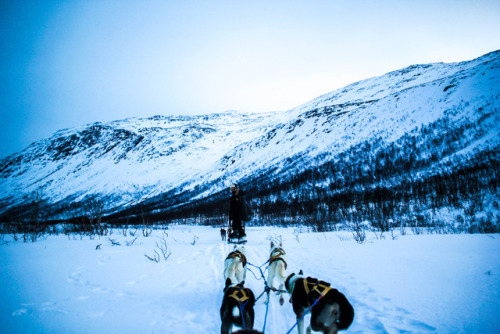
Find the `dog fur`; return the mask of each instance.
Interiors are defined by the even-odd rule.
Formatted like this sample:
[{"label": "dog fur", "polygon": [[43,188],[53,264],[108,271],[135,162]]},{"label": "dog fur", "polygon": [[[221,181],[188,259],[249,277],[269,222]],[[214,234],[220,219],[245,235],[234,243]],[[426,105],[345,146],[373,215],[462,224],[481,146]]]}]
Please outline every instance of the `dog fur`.
[{"label": "dog fur", "polygon": [[246,277],[247,261],[246,262],[245,248],[242,246],[235,246],[232,252],[230,252],[224,262],[224,280],[230,279],[231,284],[237,284],[245,281]]},{"label": "dog fur", "polygon": [[226,241],[226,237],[227,233],[226,234],[226,229],[222,228],[221,227],[220,232],[222,241]]},{"label": "dog fur", "polygon": [[284,305],[284,299],[283,294],[279,292],[283,290],[286,277],[287,259],[285,251],[282,248],[282,244],[277,245],[273,242],[271,242],[271,247],[269,264],[268,271],[267,283],[268,287],[274,290],[274,280],[276,279],[279,285],[278,288],[278,292],[280,295],[280,300],[279,298],[280,305]]},{"label": "dog fur", "polygon": [[[233,325],[237,326],[249,331],[253,329],[255,315],[254,311],[255,299],[253,292],[249,289],[244,287],[244,282],[237,284],[232,284],[229,278],[226,281],[226,285],[224,289],[224,296],[220,312],[221,316],[221,334],[227,334],[232,333],[232,329]],[[239,297],[244,293],[248,299],[242,302],[232,296],[235,292]]]},{"label": "dog fur", "polygon": [[[345,296],[336,289],[332,288],[311,308],[311,322],[307,329],[308,334],[313,330],[321,332],[325,334],[336,334],[338,330],[346,330],[351,324],[354,317],[354,309]],[[285,284],[286,289],[291,296],[291,300],[294,312],[298,320],[302,318],[309,308],[316,301],[315,297],[308,295],[304,286],[304,278],[301,271],[298,275],[292,274],[286,279]],[[304,320],[302,319],[297,326],[299,334],[304,334]],[[330,284],[325,282],[319,281],[321,283],[329,286]]]}]

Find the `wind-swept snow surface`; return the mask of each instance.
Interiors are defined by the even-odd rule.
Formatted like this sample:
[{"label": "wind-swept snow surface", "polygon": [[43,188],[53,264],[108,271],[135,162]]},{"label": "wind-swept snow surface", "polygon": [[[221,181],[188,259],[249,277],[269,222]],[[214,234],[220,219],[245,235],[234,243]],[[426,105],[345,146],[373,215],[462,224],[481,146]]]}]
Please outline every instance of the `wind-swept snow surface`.
[{"label": "wind-swept snow surface", "polygon": [[[218,229],[207,227],[174,226],[165,231],[156,229],[150,237],[143,237],[142,230],[113,230],[111,235],[92,238],[78,236],[50,236],[33,243],[12,240],[12,236],[5,236],[0,243],[0,281],[1,287],[0,322],[3,333],[220,333],[219,309],[223,294],[223,261],[234,246],[221,242]],[[305,274],[325,280],[345,294],[355,308],[355,319],[347,333],[494,333],[500,330],[500,235],[416,235],[392,236],[386,233],[385,238],[371,234],[365,244],[357,244],[349,232],[310,233],[300,229],[258,228],[247,228],[249,242],[246,247],[248,262],[260,266],[269,258],[269,238],[281,238],[288,257],[288,273],[303,269]],[[266,334],[284,334],[294,325],[295,319],[291,304],[279,305],[277,296],[271,294],[266,325]],[[247,273],[247,285],[259,297],[264,287],[259,271],[251,267],[252,271]],[[266,312],[265,295],[256,304],[255,328],[262,331]],[[167,261],[159,251],[160,261],[156,263],[147,259],[144,254],[153,257],[158,246],[167,245]]]}]

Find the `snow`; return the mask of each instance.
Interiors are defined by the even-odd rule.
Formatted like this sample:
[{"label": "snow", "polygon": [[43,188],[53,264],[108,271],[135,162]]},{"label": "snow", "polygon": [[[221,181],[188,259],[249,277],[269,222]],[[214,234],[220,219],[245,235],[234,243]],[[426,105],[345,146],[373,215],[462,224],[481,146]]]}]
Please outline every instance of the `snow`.
[{"label": "snow", "polygon": [[[65,206],[89,197],[105,200],[107,213],[170,191],[185,194],[200,187],[199,193],[189,194],[187,201],[207,197],[221,191],[230,184],[274,172],[283,179],[287,173],[299,173],[305,168],[322,163],[356,146],[377,138],[388,143],[394,142],[406,134],[446,116],[455,128],[475,122],[487,113],[494,113],[496,121],[500,104],[500,52],[497,51],[471,61],[449,64],[417,65],[358,82],[324,95],[291,110],[258,114],[230,112],[208,115],[186,116],[157,116],[146,118],[130,118],[103,124],[99,123],[59,131],[50,138],[32,144],[27,149],[1,161],[3,168],[0,179],[0,201],[5,203],[0,211],[22,204],[37,191],[50,204]],[[479,151],[499,145],[498,127],[484,129],[489,133],[470,147]],[[67,210],[52,219],[66,219],[75,213]],[[301,161],[290,169],[290,159]],[[97,139],[93,145],[86,143],[90,137]]]},{"label": "snow", "polygon": [[[52,138],[35,143],[18,155],[17,159],[23,162],[19,168],[15,168],[16,173],[0,179],[0,183],[5,190],[1,198],[18,197],[28,195],[37,190],[43,189],[44,196],[53,203],[71,196],[81,199],[89,195],[114,195],[119,205],[128,204],[128,200],[119,200],[123,196],[134,192],[134,199],[143,199],[171,189],[197,178],[197,174],[205,171],[234,147],[264,133],[276,124],[276,113],[249,114],[233,113],[222,113],[213,115],[156,117],[150,118],[131,118],[104,124],[97,123],[69,130],[58,131]],[[48,151],[48,147],[56,146],[61,141],[67,141],[70,136],[75,136],[75,148],[62,159],[57,159]],[[80,137],[84,131],[90,132],[93,125],[103,127],[98,142],[91,147],[81,146]],[[133,140],[125,140],[116,137],[116,132],[127,131],[142,139],[136,147],[130,149]],[[112,149],[108,146],[111,142],[115,145]],[[212,129],[206,133],[203,133],[203,129]]]},{"label": "snow", "polygon": [[[32,242],[14,241],[12,236],[0,237],[0,283],[1,289],[0,322],[3,333],[220,333],[219,309],[223,294],[223,261],[234,246],[221,242],[218,228],[174,225],[167,230],[154,230],[150,237],[144,237],[140,229],[132,236],[133,231],[111,230],[111,235],[101,237],[54,235]],[[288,257],[288,273],[303,269],[305,274],[325,280],[345,294],[355,308],[355,320],[347,332],[356,333],[491,333],[500,331],[500,235],[472,235],[460,234],[438,235],[398,235],[369,233],[366,243],[357,244],[349,232],[312,233],[303,228],[248,227],[247,232],[249,241],[245,247],[249,263],[259,266],[269,258],[269,239],[281,237]],[[296,321],[290,304],[280,305],[277,296],[271,295],[265,333],[286,333]],[[249,266],[246,283],[258,297],[263,290],[263,283],[258,270]],[[144,255],[153,256],[156,243],[161,244],[164,239],[171,254],[166,260],[162,257],[158,263],[148,260]],[[255,329],[263,330],[266,308],[265,295],[256,303]],[[121,245],[113,245],[111,239]]]}]

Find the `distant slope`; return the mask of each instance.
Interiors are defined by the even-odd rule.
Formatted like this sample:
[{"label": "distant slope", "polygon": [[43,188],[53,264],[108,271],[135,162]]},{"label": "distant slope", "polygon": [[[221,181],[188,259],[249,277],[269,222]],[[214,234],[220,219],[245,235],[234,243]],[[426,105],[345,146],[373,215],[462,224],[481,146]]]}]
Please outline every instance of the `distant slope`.
[{"label": "distant slope", "polygon": [[[246,115],[235,112],[193,117],[168,117],[158,116],[146,119],[131,119],[59,131],[51,138],[38,142],[0,162],[0,184],[4,191],[0,198],[0,214],[6,219],[33,219],[33,202],[43,202],[46,219],[65,218],[83,214],[81,204],[98,201],[103,202],[103,211],[120,216],[136,217],[142,213],[192,215],[195,206],[210,203],[217,208],[229,183],[239,182],[249,188],[254,199],[263,205],[276,199],[276,188],[290,200],[296,198],[317,202],[317,191],[330,197],[356,190],[366,194],[369,189],[400,186],[409,180],[423,180],[480,164],[496,173],[499,147],[500,50],[474,60],[458,63],[417,65],[358,82],[315,99],[308,103],[286,112]],[[482,182],[496,182],[496,174]],[[484,184],[478,191],[486,191]],[[309,211],[318,211],[317,206]]]}]

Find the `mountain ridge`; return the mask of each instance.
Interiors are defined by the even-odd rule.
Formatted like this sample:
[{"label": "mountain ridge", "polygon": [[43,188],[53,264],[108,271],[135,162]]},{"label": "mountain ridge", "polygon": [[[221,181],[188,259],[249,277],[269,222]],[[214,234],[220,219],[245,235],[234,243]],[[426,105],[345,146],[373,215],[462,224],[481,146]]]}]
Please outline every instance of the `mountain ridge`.
[{"label": "mountain ridge", "polygon": [[34,143],[24,150],[0,161],[0,183],[5,191],[0,198],[0,216],[14,218],[13,207],[27,206],[34,193],[41,193],[47,206],[59,207],[47,216],[53,219],[64,219],[78,214],[73,207],[91,198],[102,198],[108,213],[116,213],[135,205],[167,196],[183,198],[169,209],[169,205],[154,210],[168,210],[222,193],[229,183],[238,182],[252,184],[251,180],[273,176],[278,179],[290,179],[306,170],[329,163],[353,147],[378,140],[389,145],[408,134],[440,121],[448,122],[447,126],[459,128],[484,118],[485,135],[473,143],[480,153],[486,147],[498,153],[498,111],[500,91],[500,51],[495,51],[473,60],[450,64],[440,63],[414,65],[376,77],[363,80],[326,94],[287,111],[259,114],[246,114],[231,112],[192,116],[166,116],[158,115],[146,118],[133,118],[105,123],[96,123],[72,129],[60,130],[51,137]]}]

